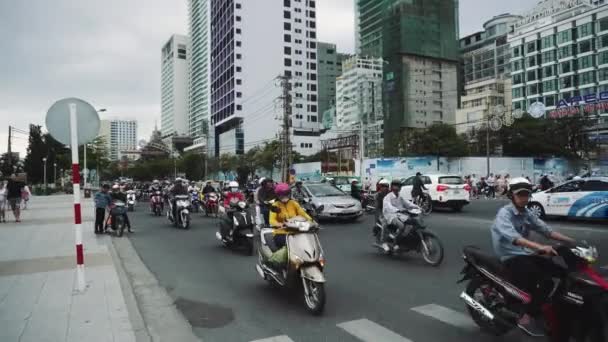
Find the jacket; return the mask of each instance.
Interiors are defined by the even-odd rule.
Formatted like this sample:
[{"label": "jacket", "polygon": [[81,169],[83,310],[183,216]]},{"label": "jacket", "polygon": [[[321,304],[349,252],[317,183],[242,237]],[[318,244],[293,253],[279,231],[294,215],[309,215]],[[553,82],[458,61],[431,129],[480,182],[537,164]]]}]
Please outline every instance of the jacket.
[{"label": "jacket", "polygon": [[107,208],[111,203],[112,202],[112,198],[109,193],[105,193],[101,191],[100,191],[95,194],[94,199],[96,209],[97,208]]},{"label": "jacket", "polygon": [[[274,228],[280,228],[287,221],[292,218],[299,216],[306,218],[309,221],[313,221],[312,219],[300,205],[294,200],[290,200],[286,203],[278,202],[273,203],[273,207],[279,208],[280,212],[276,213],[271,210],[269,216],[269,221],[270,225]],[[276,230],[272,233],[277,234],[284,234],[285,232],[280,230]]]},{"label": "jacket", "polygon": [[[407,209],[407,210],[420,208],[418,206],[409,201],[404,199],[402,196],[396,195],[392,192],[390,192],[384,197],[383,204],[383,214],[386,221],[390,223],[393,219],[398,217],[397,215],[400,210]],[[408,214],[401,214],[406,216]]]},{"label": "jacket", "polygon": [[227,192],[224,199],[224,207],[227,208],[230,206],[230,203],[232,199],[236,199],[239,201],[245,201],[244,195],[240,192],[235,192],[237,193],[231,192]]}]

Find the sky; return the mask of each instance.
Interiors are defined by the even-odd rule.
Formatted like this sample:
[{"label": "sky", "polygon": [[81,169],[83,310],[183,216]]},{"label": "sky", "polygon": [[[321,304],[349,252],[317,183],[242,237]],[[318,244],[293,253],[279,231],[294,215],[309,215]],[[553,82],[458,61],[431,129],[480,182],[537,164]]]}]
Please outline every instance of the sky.
[{"label": "sky", "polygon": [[[30,123],[44,126],[46,111],[57,100],[67,97],[80,97],[98,109],[105,108],[106,112],[100,114],[102,119],[109,118],[138,119],[138,136],[147,140],[156,122],[160,124],[160,49],[173,33],[188,34],[187,0],[107,0],[101,1],[83,0],[0,0],[0,40],[2,44],[0,63],[0,153],[7,151],[8,125],[27,131]],[[317,34],[320,41],[335,42],[340,52],[352,53],[354,49],[354,15],[353,0],[317,0]],[[493,16],[506,12],[520,13],[530,8],[537,1],[527,0],[460,0],[460,36],[482,30],[482,24]],[[24,158],[27,145],[27,135],[17,134],[13,140],[13,151],[19,151]],[[260,2],[266,0],[242,0]]]}]

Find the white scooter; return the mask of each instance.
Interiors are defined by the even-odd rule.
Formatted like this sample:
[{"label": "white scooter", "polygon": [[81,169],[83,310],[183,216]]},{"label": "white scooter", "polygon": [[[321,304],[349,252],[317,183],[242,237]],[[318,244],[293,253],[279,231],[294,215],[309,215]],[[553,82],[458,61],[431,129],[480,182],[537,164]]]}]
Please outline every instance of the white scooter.
[{"label": "white scooter", "polygon": [[126,199],[127,197],[127,205],[128,211],[134,211],[136,203],[136,194],[134,190],[129,190],[128,189]]}]

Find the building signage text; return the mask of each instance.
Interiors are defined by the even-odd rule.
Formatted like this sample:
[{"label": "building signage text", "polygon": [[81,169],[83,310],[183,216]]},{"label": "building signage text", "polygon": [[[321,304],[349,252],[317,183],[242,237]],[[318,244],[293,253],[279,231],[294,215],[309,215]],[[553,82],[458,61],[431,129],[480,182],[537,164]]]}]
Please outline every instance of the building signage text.
[{"label": "building signage text", "polygon": [[582,113],[593,113],[597,111],[604,111],[608,110],[608,91],[597,94],[595,93],[579,96],[575,96],[567,99],[562,99],[558,102],[556,110],[551,111],[548,116],[551,118],[557,118],[575,115]]}]

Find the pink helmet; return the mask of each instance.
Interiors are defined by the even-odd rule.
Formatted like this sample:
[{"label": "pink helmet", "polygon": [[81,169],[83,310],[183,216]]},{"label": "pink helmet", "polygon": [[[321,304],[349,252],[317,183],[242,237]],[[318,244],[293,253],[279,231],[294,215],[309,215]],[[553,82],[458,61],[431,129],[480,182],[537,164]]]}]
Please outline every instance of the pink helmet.
[{"label": "pink helmet", "polygon": [[276,185],[274,189],[277,196],[278,197],[289,197],[291,192],[290,186],[288,184],[284,183],[280,183]]}]

